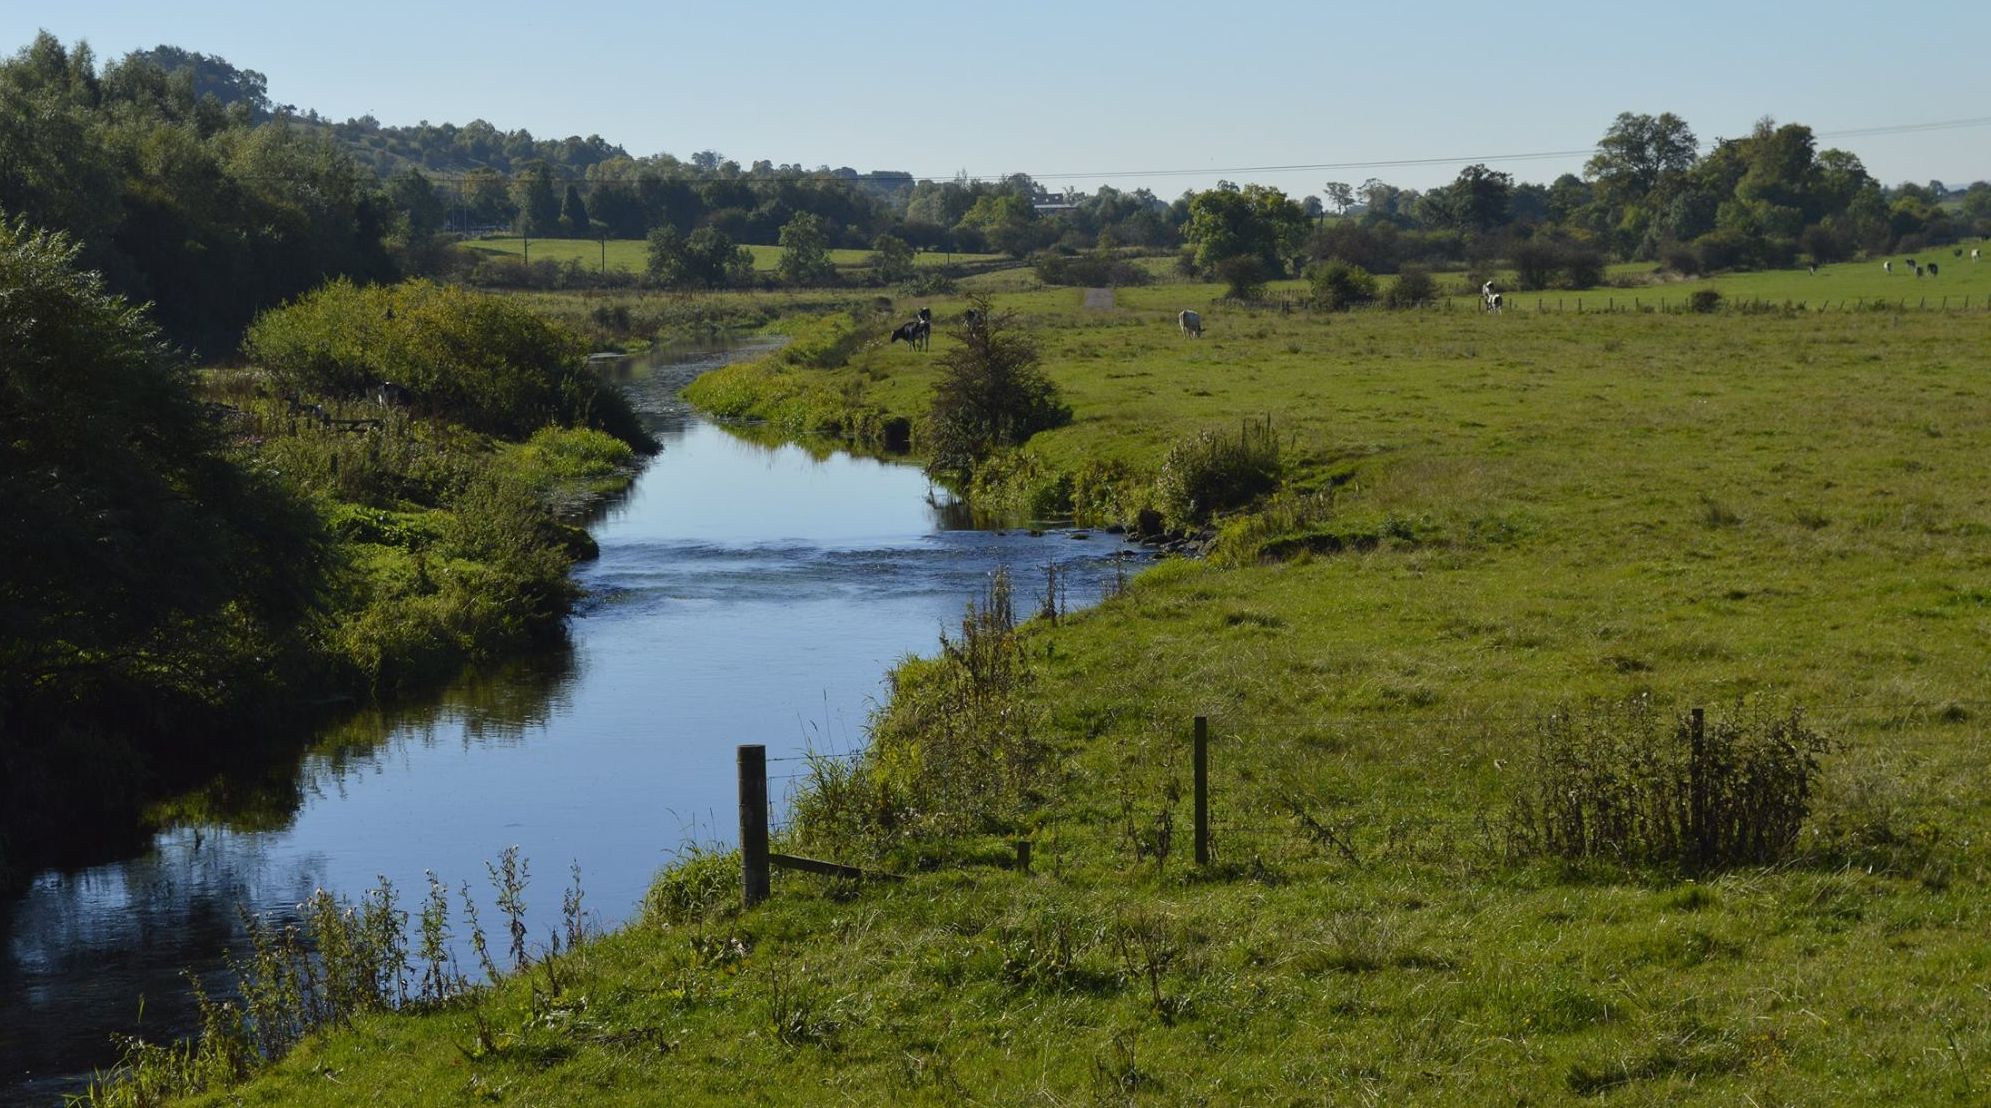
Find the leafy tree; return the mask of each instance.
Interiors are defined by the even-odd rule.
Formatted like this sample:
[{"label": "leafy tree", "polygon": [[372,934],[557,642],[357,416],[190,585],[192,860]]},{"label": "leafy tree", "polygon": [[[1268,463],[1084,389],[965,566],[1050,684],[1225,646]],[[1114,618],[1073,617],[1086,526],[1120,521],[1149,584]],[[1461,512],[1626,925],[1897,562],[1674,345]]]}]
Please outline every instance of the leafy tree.
[{"label": "leafy tree", "polygon": [[514,184],[514,202],[519,212],[520,230],[525,234],[543,237],[554,235],[559,229],[560,199],[555,190],[552,169],[542,162],[534,165]]},{"label": "leafy tree", "polygon": [[888,234],[879,236],[870,244],[873,251],[873,272],[880,283],[894,285],[912,280],[916,272],[915,254],[910,245],[900,238]]},{"label": "leafy tree", "polygon": [[1064,424],[1072,412],[1061,400],[1057,387],[1039,367],[1037,349],[1017,323],[1012,312],[996,312],[985,297],[970,297],[972,310],[958,344],[940,356],[940,374],[924,428],[932,474],[966,475],[997,449],[1020,444],[1035,432]]},{"label": "leafy tree", "polygon": [[591,222],[588,208],[576,184],[570,183],[566,187],[560,211],[560,225],[570,237],[588,237],[591,233]]},{"label": "leafy tree", "polygon": [[777,274],[785,283],[801,286],[827,285],[836,282],[836,268],[829,257],[827,227],[822,217],[807,212],[799,212],[780,230],[778,243],[783,251],[777,265]]},{"label": "leafy tree", "polygon": [[1513,179],[1509,173],[1491,170],[1480,163],[1464,168],[1444,191],[1448,194],[1450,212],[1454,226],[1463,231],[1486,232],[1507,222],[1510,214]]},{"label": "leafy tree", "polygon": [[1598,152],[1585,164],[1585,172],[1609,201],[1616,203],[1635,202],[1657,189],[1671,176],[1684,173],[1693,166],[1699,143],[1685,121],[1669,112],[1656,116],[1626,112],[1620,114],[1598,143]]},{"label": "leafy tree", "polygon": [[190,52],[175,46],[161,45],[145,51],[137,51],[127,55],[126,62],[138,62],[156,67],[169,75],[185,72],[190,75],[194,97],[214,96],[221,105],[243,104],[253,119],[260,120],[269,116],[271,107],[267,94],[267,80],[264,74],[253,70],[239,69],[221,57]]},{"label": "leafy tree", "polygon": [[1026,256],[1037,244],[1037,219],[1035,210],[1027,194],[1005,192],[983,196],[975,202],[960,220],[960,225],[981,232],[987,242],[999,250],[1019,258]]},{"label": "leafy tree", "polygon": [[1346,182],[1330,181],[1323,186],[1323,194],[1328,204],[1332,205],[1337,216],[1345,215],[1355,202],[1354,189]]},{"label": "leafy tree", "polygon": [[738,246],[725,233],[709,227],[701,228],[687,236],[667,225],[653,230],[648,239],[648,274],[654,283],[669,289],[720,288],[750,284],[753,276],[753,254],[745,248]]},{"label": "leafy tree", "polygon": [[1278,189],[1255,185],[1226,188],[1222,187],[1196,194],[1189,207],[1188,241],[1194,246],[1197,264],[1213,270],[1232,257],[1255,259],[1268,275],[1283,272],[1283,259],[1295,255],[1310,225],[1301,208]]},{"label": "leafy tree", "polygon": [[445,217],[445,208],[430,179],[419,170],[411,167],[398,172],[387,184],[387,200],[402,222],[404,233],[409,239],[424,238],[441,230]]}]

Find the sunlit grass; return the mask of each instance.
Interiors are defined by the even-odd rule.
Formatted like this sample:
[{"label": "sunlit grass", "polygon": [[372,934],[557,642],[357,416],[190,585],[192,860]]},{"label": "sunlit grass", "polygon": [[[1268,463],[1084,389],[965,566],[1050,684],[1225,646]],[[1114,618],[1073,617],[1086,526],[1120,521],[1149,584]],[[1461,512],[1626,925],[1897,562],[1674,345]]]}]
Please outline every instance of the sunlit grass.
[{"label": "sunlit grass", "polygon": [[[1047,475],[1108,459],[1146,475],[1185,437],[1271,416],[1287,489],[1325,505],[1278,519],[1350,541],[1288,546],[1276,561],[1164,562],[1097,610],[1025,630],[1030,733],[1056,754],[1028,810],[951,843],[826,838],[797,846],[941,863],[904,885],[852,888],[785,874],[765,907],[734,909],[722,858],[697,897],[676,877],[671,909],[593,945],[557,1000],[524,977],[480,1004],[408,1018],[373,1017],[304,1049],[243,1095],[250,1103],[337,1102],[358,1087],[390,1102],[481,1096],[540,1101],[727,1103],[741,1099],[1045,1103],[1975,1102],[1985,1096],[1987,937],[1986,658],[1991,656],[1991,491],[1982,478],[1991,389],[1980,377],[1981,311],[1484,314],[1465,308],[1324,315],[1228,309],[1213,285],[1120,289],[1114,309],[1084,310],[1078,289],[1017,290],[998,298],[1031,326],[1076,418],[1026,447]],[[1551,712],[1644,696],[1666,713],[1698,704],[1725,720],[1744,702],[1802,709],[1832,744],[1801,840],[1787,863],[1689,875],[1663,866],[1529,862],[1511,854],[1507,805],[1534,779],[1538,724]],[[908,418],[923,411],[935,358],[880,344],[805,377],[820,392]],[[1216,865],[1189,865],[1188,730],[1197,714],[1212,720]],[[1013,836],[1035,841],[1033,875],[999,868]],[[936,296],[936,347],[950,342],[963,301]],[[1204,313],[1201,341],[1175,327],[1182,307]]]}]

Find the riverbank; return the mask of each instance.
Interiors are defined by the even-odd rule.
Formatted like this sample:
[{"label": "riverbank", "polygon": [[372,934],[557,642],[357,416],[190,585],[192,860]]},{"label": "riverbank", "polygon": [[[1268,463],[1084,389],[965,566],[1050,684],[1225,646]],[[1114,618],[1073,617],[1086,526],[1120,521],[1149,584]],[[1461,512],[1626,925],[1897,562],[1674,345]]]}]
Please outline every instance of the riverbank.
[{"label": "riverbank", "polygon": [[[1991,425],[1991,394],[1962,361],[1982,318],[1940,313],[1751,316],[1205,313],[1205,339],[1180,336],[1180,288],[1123,290],[1112,313],[1085,314],[1071,292],[1005,298],[1032,326],[1075,419],[1024,448],[1050,474],[1109,464],[1153,473],[1182,439],[1274,414],[1284,492],[1257,512],[1224,520],[1218,559],[1166,563],[1093,612],[980,638],[966,626],[942,658],[902,668],[874,758],[853,773],[821,766],[788,849],[911,874],[907,882],[858,886],[782,873],[767,904],[741,911],[729,857],[696,858],[661,877],[643,922],[550,959],[487,994],[421,1013],[361,1017],[228,1096],[256,1103],[334,1102],[356,1086],[393,1101],[465,1097],[606,1103],[814,1100],[1235,1101],[1354,1098],[1556,1102],[1611,1095],[1695,1102],[1972,1099],[1991,1032],[1978,991],[1987,960],[1984,665],[1991,523],[1974,456]],[[1669,862],[1643,839],[1574,859],[1548,849],[1539,803],[1582,766],[1581,795],[1606,796],[1640,776],[1623,751],[1673,750],[1675,714],[1699,705],[1713,735],[1769,734],[1792,707],[1832,743],[1804,780],[1803,820],[1778,864]],[[917,413],[930,363],[888,346],[817,378],[889,413]],[[1211,721],[1212,862],[1193,864],[1189,734],[1195,715]],[[1000,721],[999,761],[946,741],[956,719]],[[1032,870],[1010,869],[1016,837],[1034,842]]]},{"label": "riverbank", "polygon": [[[133,389],[150,390],[126,442],[180,437],[189,456],[136,478],[57,442],[42,447],[54,487],[103,510],[75,513],[33,535],[37,576],[18,585],[42,624],[5,644],[21,666],[8,674],[0,752],[0,889],[18,890],[40,868],[83,866],[128,852],[160,826],[149,806],[195,788],[242,758],[288,760],[297,738],[341,709],[437,687],[467,665],[556,639],[574,597],[567,570],[594,552],[588,534],[556,513],[626,487],[648,442],[621,399],[585,366],[575,337],[495,301],[417,283],[365,290],[337,284],[258,320],[257,369],[188,372],[163,351],[137,346],[150,363],[132,368]],[[123,597],[116,619],[84,620],[89,604]],[[399,376],[401,404],[385,406],[367,393]],[[95,545],[101,565],[58,554]],[[147,577],[176,559],[189,563],[178,573]],[[146,423],[177,418],[170,432]]]}]

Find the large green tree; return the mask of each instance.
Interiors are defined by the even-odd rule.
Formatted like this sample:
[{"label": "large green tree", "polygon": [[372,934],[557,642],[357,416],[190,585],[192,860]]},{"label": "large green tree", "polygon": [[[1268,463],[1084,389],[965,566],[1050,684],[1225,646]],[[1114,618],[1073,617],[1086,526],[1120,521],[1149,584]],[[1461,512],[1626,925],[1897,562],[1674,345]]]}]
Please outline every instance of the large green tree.
[{"label": "large green tree", "polygon": [[1685,121],[1669,112],[1655,115],[1621,112],[1597,145],[1597,153],[1586,163],[1585,172],[1609,202],[1628,203],[1640,201],[1674,176],[1693,168],[1699,143]]},{"label": "large green tree", "polygon": [[777,273],[784,283],[801,286],[827,285],[835,282],[837,269],[828,256],[828,227],[821,217],[808,212],[799,212],[780,229],[779,238],[782,253],[777,265]]},{"label": "large green tree", "polygon": [[1194,248],[1197,263],[1207,269],[1221,270],[1227,262],[1242,259],[1255,263],[1271,274],[1282,272],[1286,259],[1296,255],[1310,225],[1301,207],[1278,189],[1257,185],[1220,187],[1194,195],[1185,237]]}]

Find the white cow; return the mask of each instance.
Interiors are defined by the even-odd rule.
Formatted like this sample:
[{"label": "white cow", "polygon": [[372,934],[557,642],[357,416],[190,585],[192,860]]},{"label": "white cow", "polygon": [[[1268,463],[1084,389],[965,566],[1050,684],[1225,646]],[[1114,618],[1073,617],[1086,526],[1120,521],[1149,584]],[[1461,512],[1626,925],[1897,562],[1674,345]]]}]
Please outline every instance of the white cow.
[{"label": "white cow", "polygon": [[1883,266],[1884,272],[1891,274],[1892,268],[1891,259],[1883,262]]},{"label": "white cow", "polygon": [[1970,258],[1974,263],[1980,260],[1980,248],[1973,248],[1970,252]]},{"label": "white cow", "polygon": [[1200,339],[1203,329],[1199,313],[1193,310],[1184,310],[1179,313],[1178,320],[1181,330],[1187,334]]},{"label": "white cow", "polygon": [[1483,306],[1485,311],[1492,314],[1501,314],[1503,307],[1503,296],[1493,290],[1492,282],[1489,280],[1482,285]]}]

